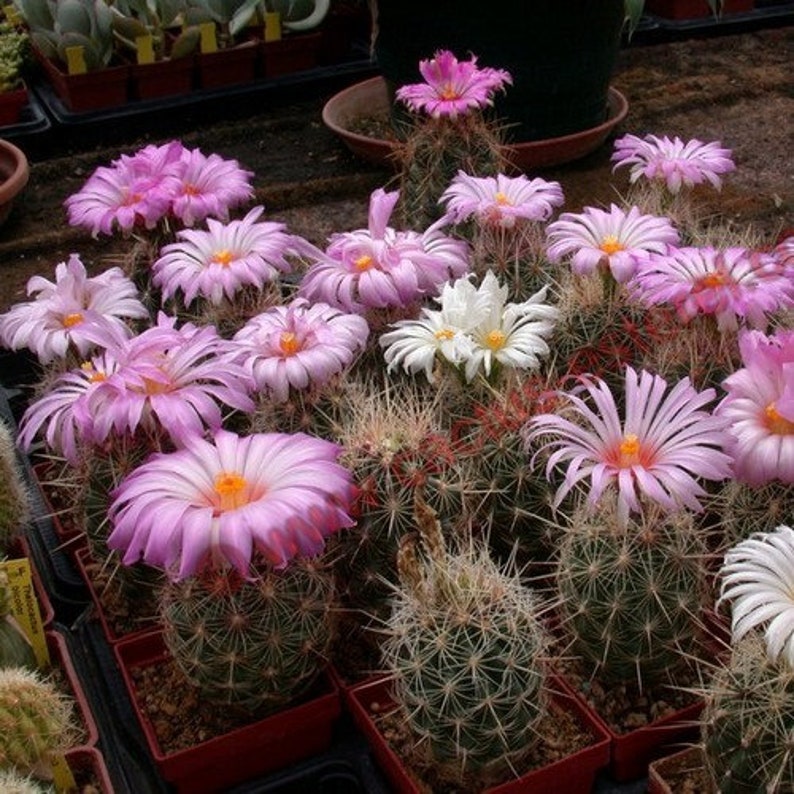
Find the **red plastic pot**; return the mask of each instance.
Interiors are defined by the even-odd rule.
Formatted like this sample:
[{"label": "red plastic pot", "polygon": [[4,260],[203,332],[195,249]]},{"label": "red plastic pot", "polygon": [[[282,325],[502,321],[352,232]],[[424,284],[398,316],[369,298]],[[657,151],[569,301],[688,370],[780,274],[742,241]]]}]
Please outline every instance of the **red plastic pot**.
[{"label": "red plastic pot", "polygon": [[36,50],[37,58],[49,81],[66,107],[73,112],[83,112],[124,105],[128,100],[129,69],[127,65],[112,66],[82,74],[71,75],[64,71],[53,61],[40,54]]},{"label": "red plastic pot", "polygon": [[[565,792],[569,794],[586,794],[592,790],[597,772],[609,763],[609,736],[600,722],[593,719],[588,709],[560,683],[556,676],[550,682],[553,702],[573,714],[578,723],[593,736],[592,744],[568,757],[529,772],[521,777],[485,790],[484,794],[520,794],[524,792]],[[393,703],[388,679],[381,678],[376,681],[365,682],[351,690],[349,704],[354,720],[367,739],[375,757],[392,786],[402,794],[420,794],[427,789],[419,786],[400,758],[385,740],[372,716],[372,705],[377,703],[380,711],[387,710]]]},{"label": "red plastic pot", "polygon": [[193,90],[194,68],[194,62],[192,57],[184,57],[158,61],[148,64],[130,64],[131,84],[131,99],[136,100],[144,100],[189,94]]},{"label": "red plastic pot", "polygon": [[[676,783],[676,778],[680,779],[681,774],[690,771],[697,771],[705,769],[705,760],[701,746],[692,746],[671,755],[656,760],[649,765],[648,774],[648,794],[678,794],[681,789]],[[701,793],[708,794],[708,790]]]},{"label": "red plastic pot", "polygon": [[265,77],[274,77],[310,69],[318,66],[320,49],[322,42],[322,35],[318,32],[301,34],[285,35],[281,40],[260,43],[262,70]]},{"label": "red plastic pot", "polygon": [[104,757],[96,747],[80,746],[71,749],[64,754],[68,765],[78,783],[83,779],[98,787],[99,794],[114,794],[115,790],[108,771]]},{"label": "red plastic pot", "polygon": [[0,93],[0,126],[4,126],[15,125],[20,121],[23,109],[26,105],[28,101],[28,89],[24,86],[17,89]]},{"label": "red plastic pot", "polygon": [[138,703],[137,690],[131,673],[134,668],[155,665],[169,657],[160,631],[118,643],[114,649],[132,704],[142,728],[152,757],[163,778],[175,786],[177,791],[192,794],[210,794],[223,791],[232,786],[291,765],[308,757],[328,750],[331,745],[333,725],[342,712],[338,690],[325,680],[325,691],[312,699],[221,735],[213,737],[192,747],[169,753],[163,751],[153,725]]},{"label": "red plastic pot", "polygon": [[196,55],[196,60],[199,88],[204,89],[210,89],[250,82],[255,79],[259,56],[259,42],[253,39],[229,48],[219,50],[212,53],[200,53]]}]

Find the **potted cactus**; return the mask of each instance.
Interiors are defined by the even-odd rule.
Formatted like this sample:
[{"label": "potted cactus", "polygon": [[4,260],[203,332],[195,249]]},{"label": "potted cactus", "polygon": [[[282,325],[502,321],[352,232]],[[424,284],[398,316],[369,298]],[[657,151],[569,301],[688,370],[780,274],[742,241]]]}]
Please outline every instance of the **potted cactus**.
[{"label": "potted cactus", "polygon": [[27,33],[8,22],[2,21],[0,25],[0,126],[11,125],[19,122],[24,108],[28,100],[28,93],[23,77],[23,72],[29,56],[30,41]]},{"label": "potted cactus", "polygon": [[263,72],[266,77],[274,77],[311,68],[317,65],[323,35],[316,29],[323,22],[330,8],[330,0],[264,0],[265,34],[262,49]]}]

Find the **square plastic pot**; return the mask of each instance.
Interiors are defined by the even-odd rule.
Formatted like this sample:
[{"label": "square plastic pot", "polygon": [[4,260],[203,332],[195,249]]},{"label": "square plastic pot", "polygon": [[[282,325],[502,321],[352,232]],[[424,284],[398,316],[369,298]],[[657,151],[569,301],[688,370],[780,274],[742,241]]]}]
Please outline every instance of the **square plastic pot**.
[{"label": "square plastic pot", "polygon": [[[656,760],[650,764],[648,771],[648,794],[679,794],[680,788],[675,782],[682,772],[690,770],[703,770],[705,766],[705,760],[701,746],[692,746],[668,756]],[[710,789],[700,794],[711,794],[715,789]]]}]

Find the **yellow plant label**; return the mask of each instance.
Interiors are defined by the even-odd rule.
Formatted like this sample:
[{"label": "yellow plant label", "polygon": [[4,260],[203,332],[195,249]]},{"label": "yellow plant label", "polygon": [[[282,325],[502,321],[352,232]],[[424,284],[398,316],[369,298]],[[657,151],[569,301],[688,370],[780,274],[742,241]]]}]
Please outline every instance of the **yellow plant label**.
[{"label": "yellow plant label", "polygon": [[53,784],[57,793],[62,794],[68,792],[77,791],[78,787],[68,763],[63,755],[57,755],[50,759],[52,768],[53,778]]},{"label": "yellow plant label", "polygon": [[154,46],[153,38],[151,34],[139,36],[135,37],[137,64],[142,65],[154,63],[155,59]]},{"label": "yellow plant label", "polygon": [[216,25],[212,22],[205,22],[200,24],[200,49],[201,53],[206,54],[217,52],[218,48],[216,30]]},{"label": "yellow plant label", "polygon": [[84,74],[88,71],[85,56],[83,45],[76,45],[65,48],[66,61],[68,74],[73,75]]},{"label": "yellow plant label", "polygon": [[264,15],[264,41],[266,42],[279,41],[282,37],[282,28],[280,14],[277,12],[266,12]]},{"label": "yellow plant label", "polygon": [[16,623],[30,641],[39,667],[44,668],[49,667],[50,661],[39,605],[33,585],[29,559],[18,559],[6,560],[0,563],[0,566],[7,574],[10,597],[10,616]]}]

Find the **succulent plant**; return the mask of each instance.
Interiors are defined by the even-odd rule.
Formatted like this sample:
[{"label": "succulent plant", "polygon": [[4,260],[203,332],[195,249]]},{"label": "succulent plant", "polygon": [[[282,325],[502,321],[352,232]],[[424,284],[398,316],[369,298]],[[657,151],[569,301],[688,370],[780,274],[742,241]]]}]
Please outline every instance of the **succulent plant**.
[{"label": "succulent plant", "polygon": [[12,433],[4,421],[0,420],[0,555],[5,554],[14,537],[18,535],[29,516],[29,496],[22,475]]},{"label": "succulent plant", "polygon": [[37,667],[36,657],[31,644],[19,626],[10,617],[10,603],[11,595],[8,574],[4,569],[0,567],[0,668],[9,667],[22,667],[33,670]]},{"label": "succulent plant", "polygon": [[416,506],[419,537],[404,538],[398,563],[400,579],[387,625],[383,653],[385,667],[392,679],[393,694],[401,716],[410,728],[420,765],[430,767],[452,785],[495,780],[509,772],[533,744],[533,733],[546,712],[544,695],[546,635],[540,620],[540,604],[534,593],[522,584],[517,574],[496,565],[484,548],[471,544],[459,550],[448,550],[434,512],[420,503]]},{"label": "succulent plant", "polygon": [[53,682],[44,678],[37,672],[13,667],[0,669],[0,769],[16,768],[20,772],[46,777],[52,757],[67,750],[74,740],[76,731],[73,719],[73,704],[70,698],[60,691]]},{"label": "succulent plant", "polygon": [[30,40],[27,33],[6,22],[0,22],[0,94],[19,88],[22,82],[22,73],[29,56]]},{"label": "succulent plant", "polygon": [[263,566],[257,579],[245,580],[222,571],[169,584],[162,594],[161,617],[166,645],[187,679],[212,702],[235,705],[249,711],[267,712],[277,710],[308,690],[321,672],[329,653],[335,630],[334,612],[335,594],[333,577],[322,559],[295,559],[283,571]]},{"label": "succulent plant", "polygon": [[607,683],[639,683],[641,689],[660,683],[668,683],[702,639],[697,627],[707,593],[703,560],[705,556],[704,542],[690,512],[683,511],[666,516],[649,508],[643,516],[631,518],[625,527],[617,521],[614,505],[606,498],[597,514],[580,511],[574,514],[564,536],[557,561],[556,580],[561,609],[562,628],[571,641],[571,652],[585,662],[587,671]]},{"label": "succulent plant", "polygon": [[[116,43],[132,52],[136,52],[138,47],[137,41],[140,37],[151,36],[153,54],[157,60],[167,57],[174,59],[188,56],[199,49],[200,33],[198,28],[189,24],[180,30],[186,19],[187,6],[184,0],[114,0],[111,6],[112,16],[111,29]],[[169,29],[175,32],[166,53],[166,33]]]}]

